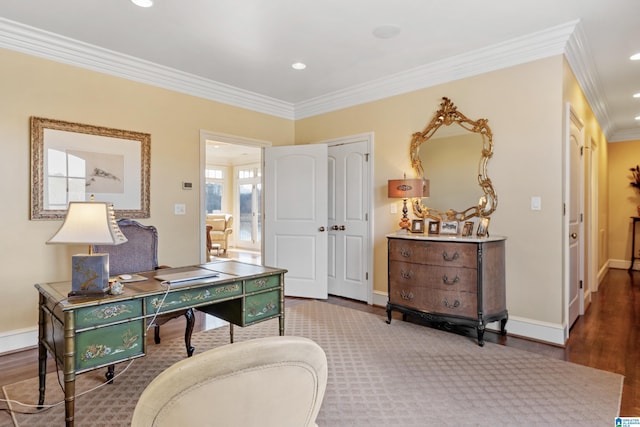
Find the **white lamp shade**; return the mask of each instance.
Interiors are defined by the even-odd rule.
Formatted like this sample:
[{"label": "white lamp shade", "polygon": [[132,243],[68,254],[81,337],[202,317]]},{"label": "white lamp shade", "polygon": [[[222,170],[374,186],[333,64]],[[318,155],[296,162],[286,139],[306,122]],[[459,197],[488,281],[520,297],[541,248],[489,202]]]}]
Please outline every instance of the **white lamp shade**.
[{"label": "white lamp shade", "polygon": [[111,204],[103,202],[70,202],[68,208],[63,224],[57,232],[47,243],[103,245],[116,245],[127,242],[127,239],[119,228],[115,218],[115,212]]}]

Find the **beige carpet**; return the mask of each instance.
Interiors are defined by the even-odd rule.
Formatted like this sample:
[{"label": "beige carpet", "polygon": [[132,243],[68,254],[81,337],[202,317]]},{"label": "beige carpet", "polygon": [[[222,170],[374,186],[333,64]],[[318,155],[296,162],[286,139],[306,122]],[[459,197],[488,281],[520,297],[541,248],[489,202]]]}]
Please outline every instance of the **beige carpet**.
[{"label": "beige carpet", "polygon": [[[618,375],[490,343],[480,348],[473,339],[400,321],[387,325],[382,317],[326,303],[313,301],[287,307],[286,334],[310,337],[325,349],[329,362],[329,380],[318,422],[323,427],[374,426],[555,426],[561,425],[602,426],[612,425],[620,404],[623,377]],[[176,339],[148,347],[148,356],[135,360],[132,365],[115,383],[76,398],[76,426],[128,426],[139,393],[156,374],[183,357],[182,340]],[[64,426],[64,405],[34,415],[15,414],[16,426]],[[35,403],[38,395],[37,378],[2,388],[7,398]],[[227,343],[228,327],[193,335],[197,353]],[[277,334],[277,319],[245,328],[235,328],[237,341]],[[77,390],[85,390],[102,381],[104,372],[100,370],[80,375],[77,381]],[[47,380],[47,403],[62,401],[62,391],[51,373]],[[122,371],[124,364],[119,364],[116,372]]]}]

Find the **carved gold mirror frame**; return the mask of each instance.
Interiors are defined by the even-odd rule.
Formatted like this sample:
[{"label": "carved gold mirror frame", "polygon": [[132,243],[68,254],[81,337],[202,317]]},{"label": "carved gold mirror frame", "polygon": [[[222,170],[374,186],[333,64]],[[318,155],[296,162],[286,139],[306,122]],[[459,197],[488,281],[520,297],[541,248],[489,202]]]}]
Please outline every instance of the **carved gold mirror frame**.
[{"label": "carved gold mirror frame", "polygon": [[429,218],[437,220],[452,220],[463,221],[473,217],[489,217],[495,210],[497,206],[497,197],[491,181],[487,174],[487,164],[493,153],[492,132],[485,119],[471,120],[457,110],[457,108],[450,99],[443,97],[439,109],[424,130],[413,134],[410,149],[411,164],[418,177],[424,179],[429,179],[428,172],[426,177],[421,159],[419,155],[421,146],[432,138],[441,127],[456,124],[466,131],[480,135],[482,139],[482,145],[479,149],[479,156],[477,182],[482,191],[482,195],[477,202],[477,205],[473,205],[467,208],[449,208],[445,211],[441,211],[433,207],[426,206],[420,197],[412,200],[414,214],[421,219]]}]

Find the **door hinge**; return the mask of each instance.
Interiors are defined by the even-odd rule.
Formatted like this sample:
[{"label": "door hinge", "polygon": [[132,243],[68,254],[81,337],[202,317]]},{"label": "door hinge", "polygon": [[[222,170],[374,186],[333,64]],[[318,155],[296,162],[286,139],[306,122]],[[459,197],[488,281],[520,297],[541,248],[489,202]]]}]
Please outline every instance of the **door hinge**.
[{"label": "door hinge", "polygon": [[368,281],[369,277],[368,272],[366,272],[365,275],[365,280]]},{"label": "door hinge", "polygon": [[563,216],[567,215],[566,214],[566,203],[563,203]]},{"label": "door hinge", "polygon": [[369,160],[369,153],[366,153],[364,154],[365,158],[365,162],[368,162]]},{"label": "door hinge", "polygon": [[368,221],[368,213],[365,213],[365,221]]},{"label": "door hinge", "polygon": [[579,288],[582,289],[583,289],[583,282],[581,279],[579,282]]},{"label": "door hinge", "polygon": [[581,146],[580,149],[580,155],[583,156],[584,152],[584,146]]},{"label": "door hinge", "polygon": [[583,215],[585,214],[581,213],[580,216],[580,223],[584,222],[583,221]]}]

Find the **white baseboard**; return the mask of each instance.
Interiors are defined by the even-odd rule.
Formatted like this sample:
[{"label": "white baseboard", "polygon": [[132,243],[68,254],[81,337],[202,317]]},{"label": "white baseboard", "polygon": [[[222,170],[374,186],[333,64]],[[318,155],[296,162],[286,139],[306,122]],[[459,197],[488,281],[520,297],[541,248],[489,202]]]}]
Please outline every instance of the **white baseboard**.
[{"label": "white baseboard", "polygon": [[0,333],[0,354],[2,354],[25,349],[37,346],[38,340],[38,327],[31,327],[33,328],[28,328]]},{"label": "white baseboard", "polygon": [[[621,269],[628,270],[630,265],[630,260],[609,260],[608,265],[609,268]],[[636,261],[635,263],[634,261],[634,266],[633,270],[640,270],[640,261]]]}]

